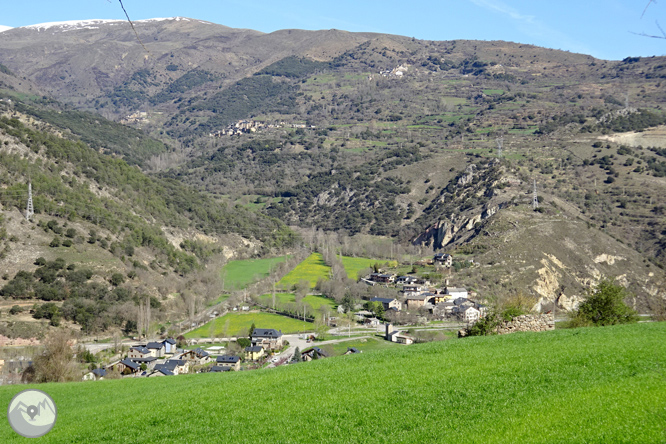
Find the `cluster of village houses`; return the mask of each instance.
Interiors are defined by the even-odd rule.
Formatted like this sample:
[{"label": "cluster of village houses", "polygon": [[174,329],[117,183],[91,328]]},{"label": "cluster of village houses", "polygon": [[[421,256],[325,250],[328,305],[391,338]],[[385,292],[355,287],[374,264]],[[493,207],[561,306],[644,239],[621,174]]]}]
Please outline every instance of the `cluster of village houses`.
[{"label": "cluster of village houses", "polygon": [[126,116],[120,120],[120,123],[125,124],[143,124],[148,123],[148,117],[147,112],[143,111],[138,111],[133,113]]},{"label": "cluster of village houses", "polygon": [[[300,124],[281,122],[269,124],[252,120],[240,120],[224,129],[215,131],[209,134],[210,137],[215,137],[230,136],[253,133],[263,129],[282,128],[284,127],[289,128],[307,128],[308,126],[304,124]],[[312,124],[309,128],[316,128]]]},{"label": "cluster of village houses", "polygon": [[[235,355],[226,355],[213,356],[201,348],[190,350],[177,349],[175,340],[171,338],[166,339],[160,342],[150,342],[146,344],[131,347],[126,358],[114,362],[104,367],[93,370],[84,376],[83,380],[93,380],[102,379],[111,371],[116,371],[125,377],[147,377],[168,376],[191,373],[192,371],[207,372],[219,372],[240,371],[242,361],[258,362],[263,360],[272,353],[281,351],[285,345],[282,332],[274,329],[255,328],[251,336],[251,345],[245,348],[243,357]],[[329,357],[327,353],[318,347],[311,347],[300,351],[300,361],[309,361],[313,359]],[[356,348],[349,348],[345,354],[360,353]]]},{"label": "cluster of village houses", "polygon": [[[225,355],[213,356],[201,348],[190,350],[176,349],[176,341],[172,338],[168,338],[158,342],[150,342],[146,344],[131,347],[126,358],[112,363],[104,367],[93,370],[84,376],[83,380],[98,379],[102,378],[110,371],[117,371],[124,376],[139,376],[150,377],[175,375],[189,373],[196,365],[198,370],[214,372],[239,371],[242,360],[241,356]],[[251,345],[244,349],[244,360],[259,361],[268,354],[282,349],[284,344],[282,332],[274,329],[255,328],[251,336]]]},{"label": "cluster of village houses", "polygon": [[[427,280],[413,276],[398,276],[394,274],[380,273],[372,273],[361,280],[369,285],[391,285],[400,288],[405,302],[402,302],[396,298],[372,298],[371,302],[381,302],[385,312],[390,310],[426,313],[448,319],[455,318],[462,322],[470,324],[475,322],[485,315],[487,307],[471,299],[467,289],[449,286],[447,279],[445,288],[434,288]],[[437,253],[432,261],[447,267],[451,267],[453,262],[453,256],[443,253]],[[357,313],[357,320],[361,321],[372,326],[379,326],[382,322],[375,318],[367,318],[368,312],[363,311]]]}]

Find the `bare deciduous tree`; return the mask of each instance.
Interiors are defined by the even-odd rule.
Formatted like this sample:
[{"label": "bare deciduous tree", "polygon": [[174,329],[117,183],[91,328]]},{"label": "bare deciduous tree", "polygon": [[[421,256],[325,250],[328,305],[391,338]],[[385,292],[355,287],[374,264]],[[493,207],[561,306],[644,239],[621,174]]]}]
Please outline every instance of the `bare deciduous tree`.
[{"label": "bare deciduous tree", "polygon": [[57,330],[50,333],[44,341],[44,346],[43,351],[34,358],[34,382],[63,382],[79,380],[82,372],[80,371],[74,358],[74,354],[69,343],[71,336],[66,330]]}]

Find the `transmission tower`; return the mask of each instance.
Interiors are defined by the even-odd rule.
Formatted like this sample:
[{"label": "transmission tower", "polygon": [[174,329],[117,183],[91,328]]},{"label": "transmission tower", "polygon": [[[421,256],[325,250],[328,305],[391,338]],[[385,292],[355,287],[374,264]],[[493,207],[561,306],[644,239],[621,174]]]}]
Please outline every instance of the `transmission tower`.
[{"label": "transmission tower", "polygon": [[496,140],[498,147],[497,153],[497,157],[500,158],[502,157],[502,150],[503,138],[501,137],[497,139]]},{"label": "transmission tower", "polygon": [[534,179],[533,198],[532,206],[535,211],[538,207],[538,200],[536,183],[536,179]]},{"label": "transmission tower", "polygon": [[31,219],[34,215],[34,210],[32,197],[32,193],[31,182],[29,182],[29,186],[28,193],[29,193],[26,211],[26,220],[30,221]]}]

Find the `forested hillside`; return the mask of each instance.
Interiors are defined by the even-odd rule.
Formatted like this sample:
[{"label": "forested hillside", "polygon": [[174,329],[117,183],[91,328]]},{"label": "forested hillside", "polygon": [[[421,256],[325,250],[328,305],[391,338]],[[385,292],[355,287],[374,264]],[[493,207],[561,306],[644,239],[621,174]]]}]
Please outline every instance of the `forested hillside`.
[{"label": "forested hillside", "polygon": [[[131,155],[133,147],[125,145],[134,131],[141,136],[133,139],[157,146],[161,144],[134,130],[128,129],[97,116],[96,126],[114,131],[119,137],[110,141],[107,150],[103,133],[96,135],[101,151],[117,151],[116,155],[104,154],[83,142],[93,132],[88,126],[92,115],[70,111],[54,112],[35,102],[26,105],[14,96],[14,101],[0,103],[0,206],[3,212],[0,227],[0,256],[3,266],[0,294],[3,308],[11,306],[14,317],[27,310],[26,301],[32,305],[32,319],[45,320],[55,327],[66,321],[78,326],[86,333],[123,328],[129,334],[137,329],[137,310],[144,305],[153,309],[153,319],[167,321],[169,312],[190,309],[188,299],[195,298],[197,307],[220,294],[214,281],[209,281],[210,289],[196,294],[182,293],[173,301],[174,294],[186,281],[193,290],[207,274],[206,263],[239,254],[259,254],[290,246],[294,243],[295,235],[283,223],[242,207],[222,203],[175,180],[148,176],[118,157],[124,151]],[[40,324],[13,323],[0,325],[0,335],[38,335]],[[28,196],[28,182],[31,186],[35,214],[29,222],[24,219]],[[78,122],[70,130],[67,122]]]}]

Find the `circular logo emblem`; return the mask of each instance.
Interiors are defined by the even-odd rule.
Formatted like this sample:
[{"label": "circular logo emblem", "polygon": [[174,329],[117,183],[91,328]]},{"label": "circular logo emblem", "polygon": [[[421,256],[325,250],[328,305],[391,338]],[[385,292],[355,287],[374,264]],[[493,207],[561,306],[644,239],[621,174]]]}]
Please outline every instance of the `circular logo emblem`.
[{"label": "circular logo emblem", "polygon": [[57,415],[57,408],[52,398],[46,393],[40,390],[29,389],[22,391],[15,395],[9,405],[7,415],[9,423],[15,432],[24,437],[31,438],[41,437],[50,431],[53,427],[55,423]]}]

